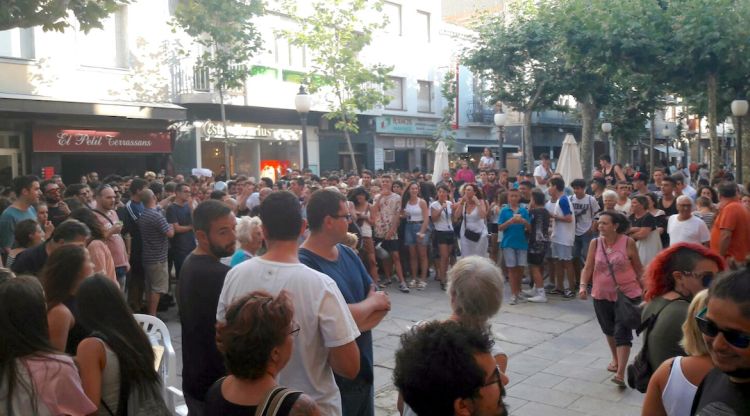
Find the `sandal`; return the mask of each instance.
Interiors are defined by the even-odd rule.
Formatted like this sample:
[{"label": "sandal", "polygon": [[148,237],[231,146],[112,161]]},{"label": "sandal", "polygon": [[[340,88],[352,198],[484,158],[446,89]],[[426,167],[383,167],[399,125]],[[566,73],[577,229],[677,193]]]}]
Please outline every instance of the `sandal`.
[{"label": "sandal", "polygon": [[617,372],[618,366],[616,363],[612,363],[611,361],[607,367],[607,371],[615,373]]},{"label": "sandal", "polygon": [[617,376],[613,376],[611,380],[609,380],[618,386],[618,387],[625,388],[626,386],[626,385],[623,378]]}]

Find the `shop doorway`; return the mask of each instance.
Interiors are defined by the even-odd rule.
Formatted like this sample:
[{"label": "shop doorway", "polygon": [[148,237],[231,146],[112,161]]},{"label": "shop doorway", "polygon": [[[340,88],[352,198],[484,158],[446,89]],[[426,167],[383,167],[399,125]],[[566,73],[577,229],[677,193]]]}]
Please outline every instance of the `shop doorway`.
[{"label": "shop doorway", "polygon": [[145,155],[131,154],[89,154],[85,155],[62,155],[62,169],[61,174],[64,182],[67,184],[80,182],[81,177],[90,172],[94,171],[98,173],[101,179],[111,174],[116,174],[122,176],[131,176],[135,175],[142,176],[146,170],[159,173],[158,172],[166,168],[166,155],[154,154]]},{"label": "shop doorway", "polygon": [[0,149],[0,186],[6,187],[11,186],[13,178],[19,175],[19,168],[21,164],[21,151],[14,149]]}]

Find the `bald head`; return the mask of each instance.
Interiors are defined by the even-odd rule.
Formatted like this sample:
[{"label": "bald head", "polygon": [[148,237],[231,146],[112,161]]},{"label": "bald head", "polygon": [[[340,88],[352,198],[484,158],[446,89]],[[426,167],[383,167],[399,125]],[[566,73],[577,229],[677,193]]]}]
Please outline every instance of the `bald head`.
[{"label": "bald head", "polygon": [[144,205],[144,207],[151,208],[155,206],[156,204],[156,198],[152,190],[147,188],[142,190],[139,194],[141,201]]}]

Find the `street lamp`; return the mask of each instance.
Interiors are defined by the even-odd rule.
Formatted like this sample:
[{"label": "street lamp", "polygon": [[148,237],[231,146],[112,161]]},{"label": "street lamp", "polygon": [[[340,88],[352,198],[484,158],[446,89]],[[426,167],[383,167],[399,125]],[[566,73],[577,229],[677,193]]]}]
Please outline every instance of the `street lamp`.
[{"label": "street lamp", "polygon": [[742,142],[742,125],[743,117],[748,113],[748,101],[746,100],[738,99],[731,102],[731,108],[732,114],[737,118],[736,139],[737,143],[736,148],[736,167],[737,165],[736,178],[738,184],[743,184],[743,165]]},{"label": "street lamp", "polygon": [[502,105],[499,101],[496,106],[498,110],[494,116],[494,123],[498,128],[499,155],[499,169],[504,169],[506,164],[504,152],[504,127],[506,120],[506,114],[502,112]]},{"label": "street lamp", "polygon": [[601,124],[601,129],[604,134],[604,143],[605,153],[609,154],[610,152],[609,141],[609,135],[612,130],[612,124],[608,122],[605,122]]},{"label": "street lamp", "polygon": [[307,128],[307,117],[311,107],[311,96],[306,91],[304,85],[300,85],[299,91],[295,98],[295,107],[300,116],[302,128],[302,164],[303,170],[308,169]]},{"label": "street lamp", "polygon": [[668,125],[665,125],[662,132],[663,137],[665,141],[666,151],[667,169],[669,174],[671,174],[670,164],[669,145],[669,140],[670,130]]}]

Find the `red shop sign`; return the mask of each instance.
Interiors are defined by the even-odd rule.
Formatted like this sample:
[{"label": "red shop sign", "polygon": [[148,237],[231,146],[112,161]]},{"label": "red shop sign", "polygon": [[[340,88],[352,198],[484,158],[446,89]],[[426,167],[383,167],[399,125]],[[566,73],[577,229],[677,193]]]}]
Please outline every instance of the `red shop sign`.
[{"label": "red shop sign", "polygon": [[127,129],[109,131],[68,129],[44,126],[33,126],[33,151],[39,152],[129,153],[171,153],[171,140],[169,131],[155,131]]}]

